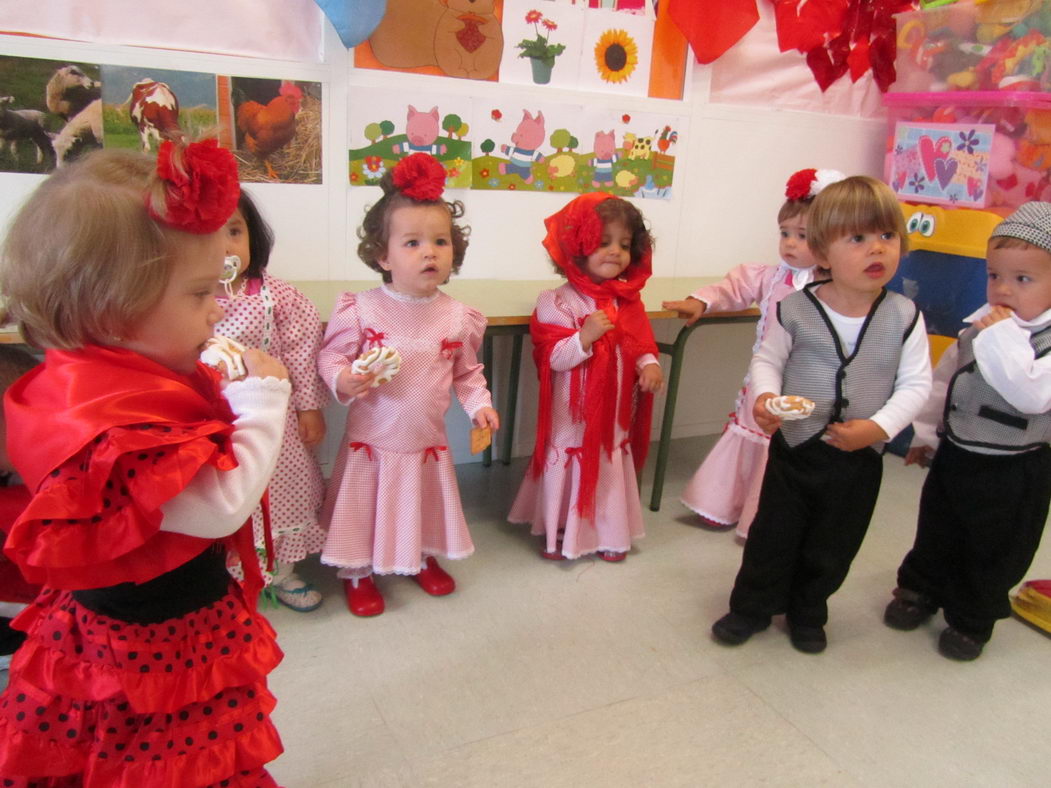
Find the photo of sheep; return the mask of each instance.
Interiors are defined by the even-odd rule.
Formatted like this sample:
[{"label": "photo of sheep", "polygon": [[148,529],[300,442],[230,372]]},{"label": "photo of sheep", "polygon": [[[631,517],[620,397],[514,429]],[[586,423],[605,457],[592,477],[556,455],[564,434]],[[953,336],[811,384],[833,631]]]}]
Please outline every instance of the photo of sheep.
[{"label": "photo of sheep", "polygon": [[156,151],[160,142],[179,130],[191,140],[216,135],[218,125],[216,107],[216,78],[214,73],[179,71],[138,66],[120,66],[104,64],[102,68],[102,106],[105,147],[129,148],[148,153]]},{"label": "photo of sheep", "polygon": [[101,147],[103,138],[100,69],[99,65],[0,55],[0,172],[45,173],[69,161],[89,149]]}]

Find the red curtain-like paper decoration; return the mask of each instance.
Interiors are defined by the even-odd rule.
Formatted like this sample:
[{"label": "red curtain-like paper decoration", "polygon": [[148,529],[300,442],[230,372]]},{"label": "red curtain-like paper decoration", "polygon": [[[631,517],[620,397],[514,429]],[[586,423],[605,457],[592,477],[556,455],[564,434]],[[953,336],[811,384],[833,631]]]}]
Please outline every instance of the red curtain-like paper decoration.
[{"label": "red curtain-like paper decoration", "polygon": [[667,5],[671,19],[689,42],[699,62],[707,64],[713,62],[750,30],[760,18],[755,0],[668,0]]},{"label": "red curtain-like paper decoration", "polygon": [[770,0],[774,5],[780,51],[797,50],[805,54],[807,63],[822,91],[848,72],[854,83],[871,68],[876,84],[884,92],[895,80],[896,29],[893,14],[914,8],[914,0]]}]

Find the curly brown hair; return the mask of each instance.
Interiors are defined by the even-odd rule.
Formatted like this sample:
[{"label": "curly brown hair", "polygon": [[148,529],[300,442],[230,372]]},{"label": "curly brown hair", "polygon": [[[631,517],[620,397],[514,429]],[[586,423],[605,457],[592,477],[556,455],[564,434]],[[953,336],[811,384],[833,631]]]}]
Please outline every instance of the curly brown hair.
[{"label": "curly brown hair", "polygon": [[356,234],[360,241],[357,251],[359,258],[370,268],[380,273],[385,284],[392,281],[392,273],[383,269],[379,261],[387,256],[391,215],[399,208],[407,206],[440,206],[449,211],[453,254],[452,273],[457,273],[462,265],[468,245],[469,227],[458,225],[456,221],[464,216],[465,211],[463,203],[459,200],[449,201],[442,200],[428,201],[415,200],[406,196],[394,186],[392,170],[388,170],[381,180],[380,185],[384,194],[380,200],[368,208],[364,219]]},{"label": "curly brown hair", "polygon": [[[636,206],[626,200],[614,197],[597,203],[594,209],[601,220],[604,227],[609,224],[618,221],[631,232],[630,266],[635,264],[647,254],[652,252],[655,246],[655,240],[642,214]],[[587,256],[573,257],[573,263],[583,270],[587,263]],[[564,272],[553,263],[556,273],[564,276]]]}]

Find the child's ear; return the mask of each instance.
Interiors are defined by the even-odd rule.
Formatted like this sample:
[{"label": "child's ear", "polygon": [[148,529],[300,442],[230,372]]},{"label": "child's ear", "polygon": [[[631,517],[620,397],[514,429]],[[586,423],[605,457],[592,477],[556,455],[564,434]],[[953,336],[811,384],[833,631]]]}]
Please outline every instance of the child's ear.
[{"label": "child's ear", "polygon": [[377,262],[382,269],[386,271],[390,271],[390,267],[386,255],[382,257],[377,259]]}]

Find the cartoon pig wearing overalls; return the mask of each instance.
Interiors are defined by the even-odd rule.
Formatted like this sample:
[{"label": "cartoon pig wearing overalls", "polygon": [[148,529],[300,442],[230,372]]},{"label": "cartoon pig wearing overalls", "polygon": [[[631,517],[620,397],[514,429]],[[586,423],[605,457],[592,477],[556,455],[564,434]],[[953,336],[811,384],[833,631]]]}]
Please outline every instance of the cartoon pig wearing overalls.
[{"label": "cartoon pig wearing overalls", "polygon": [[508,156],[508,162],[499,164],[501,174],[516,174],[528,185],[533,182],[532,163],[542,161],[545,157],[537,150],[545,138],[545,124],[542,111],[538,111],[535,117],[524,109],[522,120],[511,137],[514,146],[501,145],[500,149],[502,153]]}]

